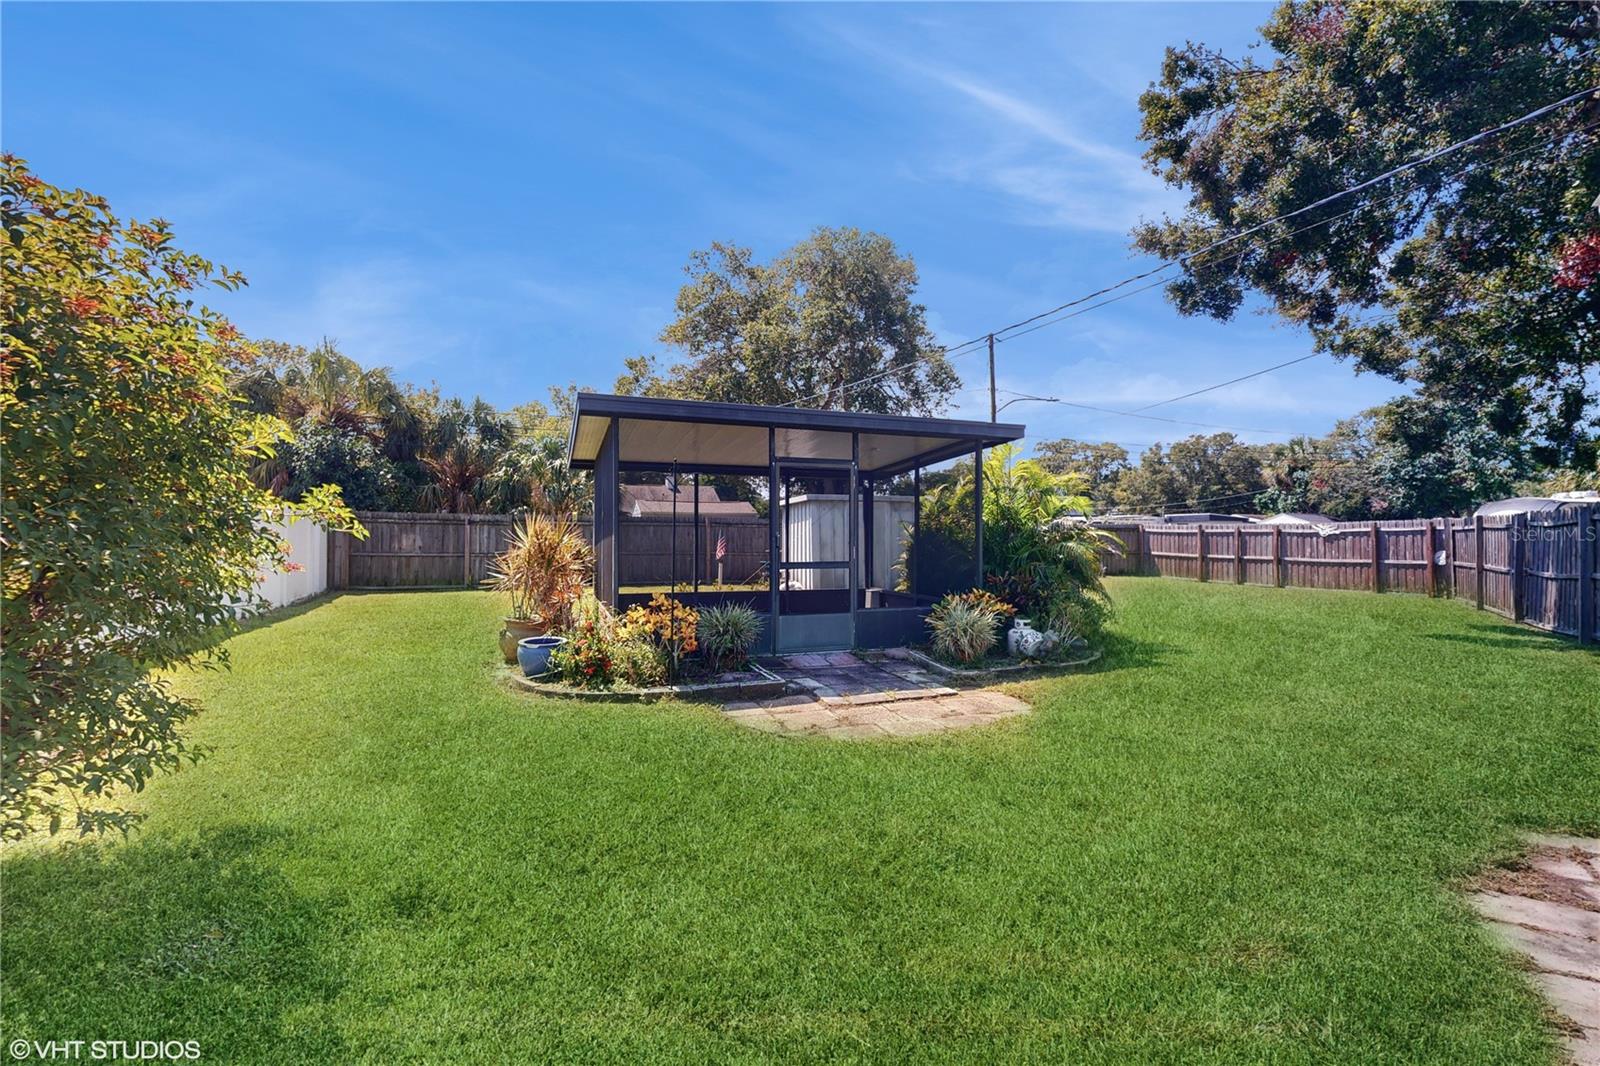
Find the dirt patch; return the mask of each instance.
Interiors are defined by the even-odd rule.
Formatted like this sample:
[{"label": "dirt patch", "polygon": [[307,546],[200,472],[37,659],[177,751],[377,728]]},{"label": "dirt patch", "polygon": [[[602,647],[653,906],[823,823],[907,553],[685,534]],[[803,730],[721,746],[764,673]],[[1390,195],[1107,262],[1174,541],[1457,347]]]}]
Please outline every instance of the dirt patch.
[{"label": "dirt patch", "polygon": [[1562,848],[1540,845],[1510,864],[1489,870],[1472,883],[1471,890],[1507,894],[1600,912],[1600,870],[1589,853],[1577,847]]}]

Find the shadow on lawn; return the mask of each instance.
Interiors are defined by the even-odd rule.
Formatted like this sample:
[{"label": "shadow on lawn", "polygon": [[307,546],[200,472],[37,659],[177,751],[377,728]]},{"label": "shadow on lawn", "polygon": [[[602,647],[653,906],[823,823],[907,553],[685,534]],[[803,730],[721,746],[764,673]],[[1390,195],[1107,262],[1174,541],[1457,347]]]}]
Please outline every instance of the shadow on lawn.
[{"label": "shadow on lawn", "polygon": [[1426,633],[1421,635],[1430,640],[1499,648],[1594,653],[1598,647],[1580,645],[1575,638],[1541,631],[1508,623],[1503,624],[1488,623],[1471,625],[1472,634],[1450,633]]},{"label": "shadow on lawn", "polygon": [[2,1028],[9,1037],[108,1039],[198,1040],[205,1060],[226,1061],[268,1050],[281,1061],[340,1061],[349,1057],[340,1032],[320,1020],[316,1005],[333,1001],[342,983],[331,961],[329,935],[335,931],[334,902],[319,903],[296,891],[267,854],[292,845],[293,833],[238,825],[180,840],[134,837],[130,842],[78,844],[6,856],[6,921],[0,936],[8,969]]},{"label": "shadow on lawn", "polygon": [[1081,671],[1086,674],[1106,673],[1124,669],[1160,666],[1170,661],[1174,656],[1181,657],[1184,653],[1179,646],[1165,642],[1133,639],[1121,633],[1109,631],[1103,634],[1099,643],[1101,658]]}]

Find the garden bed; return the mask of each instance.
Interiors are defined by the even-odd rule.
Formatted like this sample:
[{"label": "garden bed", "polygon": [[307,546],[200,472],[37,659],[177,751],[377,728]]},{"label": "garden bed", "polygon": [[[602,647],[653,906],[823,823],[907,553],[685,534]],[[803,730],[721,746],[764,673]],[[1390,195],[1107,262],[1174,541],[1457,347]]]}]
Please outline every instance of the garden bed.
[{"label": "garden bed", "polygon": [[788,682],[753,662],[744,670],[720,674],[702,680],[687,680],[672,684],[639,688],[622,683],[599,689],[580,688],[540,677],[523,677],[515,667],[507,667],[503,673],[506,682],[515,688],[543,696],[593,702],[645,703],[676,699],[689,700],[724,701],[769,699],[787,694],[791,687]]},{"label": "garden bed", "polygon": [[950,680],[955,684],[982,685],[1035,673],[1054,673],[1090,664],[1102,657],[1099,650],[1084,648],[1073,649],[1074,654],[1067,658],[1038,660],[1032,659],[1020,660],[1005,656],[986,657],[971,665],[948,664],[915,648],[894,648],[885,650],[880,653],[883,657],[909,660]]}]

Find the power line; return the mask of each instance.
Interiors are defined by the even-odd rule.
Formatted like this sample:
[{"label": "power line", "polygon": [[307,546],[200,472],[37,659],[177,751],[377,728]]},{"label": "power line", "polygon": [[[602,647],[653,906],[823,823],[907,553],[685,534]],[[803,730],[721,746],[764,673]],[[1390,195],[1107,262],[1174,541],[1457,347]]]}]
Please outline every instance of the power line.
[{"label": "power line", "polygon": [[1325,353],[1314,352],[1307,355],[1276,364],[1266,368],[1233,378],[1227,381],[1195,390],[1184,394],[1134,409],[1134,413],[1143,411],[1193,397],[1274,372],[1281,369],[1317,358]]},{"label": "power line", "polygon": [[[1176,266],[1185,264],[1215,249],[1253,235],[1273,225],[1301,215],[1360,192],[1382,182],[1428,164],[1462,149],[1483,142],[1599,92],[1600,86],[1592,86],[1534,110],[1392,168],[1355,185],[1208,243],[1198,248],[1108,286],[956,345],[941,348],[938,353],[948,358],[994,337],[997,341],[1023,335],[1014,331]],[[850,390],[903,371],[902,365],[786,403],[781,406],[794,406]],[[1351,213],[1347,212],[1313,224],[1322,225]]]},{"label": "power line", "polygon": [[[1411,189],[1399,189],[1382,197],[1367,201],[1353,208],[1272,237],[1261,247],[1267,247],[1309,231],[1344,219],[1368,209],[1376,203],[1383,203],[1411,194]],[[1125,297],[1119,296],[1064,315],[1043,321],[1005,336],[997,336],[997,342],[1003,343],[1069,319]],[[1501,163],[1508,162],[1545,148],[1551,147],[1555,142],[1542,141],[1498,158]],[[1237,266],[1250,249],[1241,250],[1211,262],[1207,266],[1222,264],[1232,258]],[[1124,295],[1131,295],[1167,284],[1171,280],[1164,278],[1149,285],[1141,286]],[[1571,135],[1580,135],[1600,129],[1600,121],[1571,131]],[[1460,177],[1473,167],[1485,162],[1480,160],[1457,172],[1455,176]],[[1177,261],[1172,262],[1149,273],[1158,273]]]},{"label": "power line", "polygon": [[1277,435],[1294,435],[1295,431],[1284,429],[1265,429],[1216,424],[1151,415],[1070,401],[1055,397],[1045,397],[1011,393],[1017,398],[1012,402],[1028,401],[1049,403],[1107,414],[1137,418],[1165,423],[1238,432]]}]

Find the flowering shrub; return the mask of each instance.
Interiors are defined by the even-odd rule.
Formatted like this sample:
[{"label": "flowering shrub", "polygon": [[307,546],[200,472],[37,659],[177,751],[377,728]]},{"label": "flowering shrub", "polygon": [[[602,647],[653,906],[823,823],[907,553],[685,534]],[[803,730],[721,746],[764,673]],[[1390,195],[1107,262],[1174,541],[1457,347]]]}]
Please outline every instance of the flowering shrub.
[{"label": "flowering shrub", "polygon": [[644,688],[663,684],[668,681],[669,667],[665,653],[651,641],[636,636],[617,640],[612,650],[616,676],[634,686]]},{"label": "flowering shrub", "polygon": [[661,593],[655,593],[647,605],[631,607],[619,624],[619,637],[645,639],[665,653],[670,677],[677,677],[683,657],[698,650],[697,635],[699,615],[694,609]]},{"label": "flowering shrub", "polygon": [[610,685],[614,677],[615,663],[612,649],[613,637],[607,630],[603,619],[594,614],[581,619],[567,634],[567,643],[557,648],[551,655],[551,668],[566,683],[585,688],[603,688]]},{"label": "flowering shrub", "polygon": [[210,289],[236,290],[244,277],[176,247],[169,224],[120,221],[99,195],[49,185],[16,157],[5,153],[0,162],[0,440],[4,441],[4,489],[0,520],[0,690],[4,748],[0,764],[0,840],[70,828],[82,834],[129,829],[142,815],[116,805],[153,778],[201,755],[185,724],[198,708],[168,681],[174,669],[224,667],[242,606],[262,603],[257,576],[287,562],[274,519],[308,516],[361,538],[367,536],[335,485],[310,485],[295,504],[279,499],[253,481],[250,473],[291,437],[284,421],[253,412],[230,388],[235,375],[255,366],[260,351],[213,309]]}]

